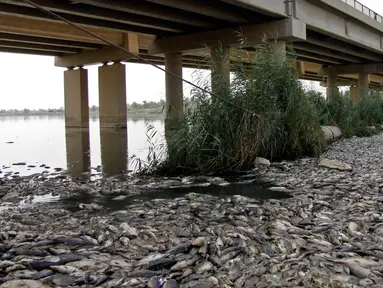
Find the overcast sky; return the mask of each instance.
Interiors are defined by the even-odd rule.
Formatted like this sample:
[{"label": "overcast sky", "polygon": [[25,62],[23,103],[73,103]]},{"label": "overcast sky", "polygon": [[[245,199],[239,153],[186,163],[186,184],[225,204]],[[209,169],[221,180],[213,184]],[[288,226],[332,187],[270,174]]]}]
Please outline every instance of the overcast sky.
[{"label": "overcast sky", "polygon": [[[53,57],[36,56],[19,54],[0,53],[0,109],[20,109],[27,108],[31,109],[46,108],[57,108],[62,107],[64,102],[63,89],[63,73],[64,69],[53,66]],[[151,66],[139,64],[127,64],[127,102],[158,101],[164,98],[164,76],[163,72]],[[89,105],[98,105],[98,95],[97,66],[88,66],[89,76]],[[382,0],[358,0],[363,4],[380,14],[383,15],[383,4]],[[192,69],[184,69],[184,77],[189,80],[192,80]],[[318,88],[318,83],[314,85]]]}]

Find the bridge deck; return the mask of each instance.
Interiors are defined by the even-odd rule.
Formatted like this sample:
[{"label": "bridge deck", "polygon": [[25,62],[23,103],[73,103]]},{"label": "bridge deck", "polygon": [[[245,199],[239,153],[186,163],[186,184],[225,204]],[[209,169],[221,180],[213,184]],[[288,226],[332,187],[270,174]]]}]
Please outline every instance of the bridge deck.
[{"label": "bridge deck", "polygon": [[[261,23],[289,17],[283,0],[271,2],[267,0],[133,0],[128,1],[120,0],[34,0],[34,2],[94,32],[121,46],[127,33],[137,33],[140,55],[158,64],[164,64],[163,56],[148,55],[148,44],[155,39],[234,27],[247,24]],[[322,66],[341,65],[363,63],[383,62],[382,37],[378,38],[381,47],[376,47],[375,42],[357,42],[359,35],[353,34],[355,29],[366,29],[366,36],[375,41],[375,35],[383,35],[383,25],[373,17],[350,6],[360,14],[355,14],[348,24],[339,22],[342,19],[350,19],[345,13],[355,13],[351,11],[341,11],[327,0],[316,0],[321,5],[314,5],[312,0],[300,0],[300,13],[296,17],[307,23],[307,40],[294,42],[294,48],[298,60],[302,62],[305,69],[301,75],[301,79],[324,80],[323,76],[319,73]],[[105,46],[102,42],[68,25],[21,1],[0,0],[0,52],[24,53],[55,56],[72,55],[80,52],[98,50]],[[195,53],[191,55],[183,55],[184,66],[194,68],[208,68],[202,53]],[[317,19],[317,15],[308,15],[311,9],[321,16],[326,15],[334,28],[329,28]],[[376,73],[370,77],[370,85],[380,85],[383,74]],[[357,75],[340,75],[338,80],[357,79]],[[348,39],[343,38],[342,29],[349,33]],[[127,59],[128,62],[140,62],[134,59]],[[348,5],[339,0],[340,5]],[[325,29],[335,29],[330,31]]]}]

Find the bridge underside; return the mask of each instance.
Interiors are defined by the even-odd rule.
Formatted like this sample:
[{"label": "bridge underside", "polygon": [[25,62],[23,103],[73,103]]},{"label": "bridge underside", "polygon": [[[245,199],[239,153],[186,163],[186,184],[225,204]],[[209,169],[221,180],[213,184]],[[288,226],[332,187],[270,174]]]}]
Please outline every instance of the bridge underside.
[{"label": "bridge underside", "polygon": [[[301,79],[327,82],[329,87],[340,86],[355,86],[361,83],[360,73],[352,72],[333,74],[323,72],[326,68],[336,66],[360,65],[383,62],[383,52],[379,53],[378,49],[366,49],[362,43],[341,40],[333,34],[303,22],[287,17],[285,12],[295,10],[289,6],[293,1],[286,3],[286,11],[279,11],[279,6],[269,11],[261,10],[246,4],[252,1],[226,0],[129,0],[66,0],[34,0],[34,2],[126,49],[156,64],[168,66],[182,76],[179,67],[210,69],[207,58],[218,42],[222,42],[233,52],[228,56],[226,67],[220,66],[222,71],[229,71],[231,63],[236,60],[240,50],[250,54],[254,53],[254,46],[263,36],[263,32],[275,29],[276,33],[267,36],[292,45],[297,59],[297,67]],[[88,65],[104,63],[99,72],[100,91],[105,88],[117,93],[115,107],[104,108],[106,120],[125,111],[118,111],[117,103],[121,103],[126,91],[125,83],[114,83],[110,77],[122,77],[123,70],[118,63],[142,63],[142,62],[67,24],[62,22],[22,1],[0,0],[0,52],[22,53],[40,55],[56,56],[55,61],[56,66],[72,69]],[[81,91],[81,85],[87,85],[86,72],[73,72],[71,76],[67,76],[67,85],[78,85],[77,97],[83,101],[78,103],[87,103],[87,93]],[[383,80],[383,69],[369,72],[366,84],[370,87],[379,87]],[[179,103],[171,98],[180,97],[176,92],[166,92],[171,95],[167,100],[168,103]],[[169,77],[169,87],[180,85],[176,79]],[[245,39],[240,39],[232,31],[245,33]],[[109,68],[104,67],[107,62],[117,63]],[[105,101],[100,98],[100,105],[107,105]],[[84,123],[82,119],[77,119],[75,123]],[[308,0],[300,3],[308,6]],[[117,122],[121,123],[126,120],[120,118]],[[346,24],[346,30],[353,27]],[[285,49],[280,47],[275,50]]]}]

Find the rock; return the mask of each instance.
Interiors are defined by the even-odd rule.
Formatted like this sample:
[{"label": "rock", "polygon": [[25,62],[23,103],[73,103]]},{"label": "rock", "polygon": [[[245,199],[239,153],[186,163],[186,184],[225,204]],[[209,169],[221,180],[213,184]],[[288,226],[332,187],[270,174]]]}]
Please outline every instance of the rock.
[{"label": "rock", "polygon": [[331,130],[328,126],[321,126],[321,128],[323,132],[323,136],[325,141],[328,142],[333,142],[335,140],[334,137],[334,136]]},{"label": "rock", "polygon": [[0,288],[49,288],[49,286],[45,285],[42,283],[38,281],[32,280],[13,280],[9,281],[0,285]]},{"label": "rock", "polygon": [[376,133],[376,129],[377,130],[375,126],[370,126],[366,127],[367,131],[368,129],[369,131],[374,133],[375,131]]},{"label": "rock", "polygon": [[257,157],[254,162],[255,166],[256,167],[260,168],[261,167],[270,167],[271,164],[269,160],[266,159],[261,157]]},{"label": "rock", "polygon": [[327,126],[328,130],[329,128],[333,136],[333,139],[336,140],[340,139],[342,137],[342,133],[339,127],[333,126]]},{"label": "rock", "polygon": [[328,168],[333,169],[335,169],[343,171],[351,171],[353,170],[351,166],[348,164],[340,162],[341,161],[326,159],[321,159],[319,163],[318,164],[319,166]]}]

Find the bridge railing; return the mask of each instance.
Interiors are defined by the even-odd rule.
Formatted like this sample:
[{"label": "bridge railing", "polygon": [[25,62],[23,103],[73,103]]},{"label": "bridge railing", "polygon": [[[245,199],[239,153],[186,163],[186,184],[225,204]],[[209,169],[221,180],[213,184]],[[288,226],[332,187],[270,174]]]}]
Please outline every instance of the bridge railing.
[{"label": "bridge railing", "polygon": [[380,15],[367,7],[358,1],[356,0],[340,0],[352,6],[356,9],[360,11],[366,15],[377,21],[381,23],[383,23],[383,16]]}]

